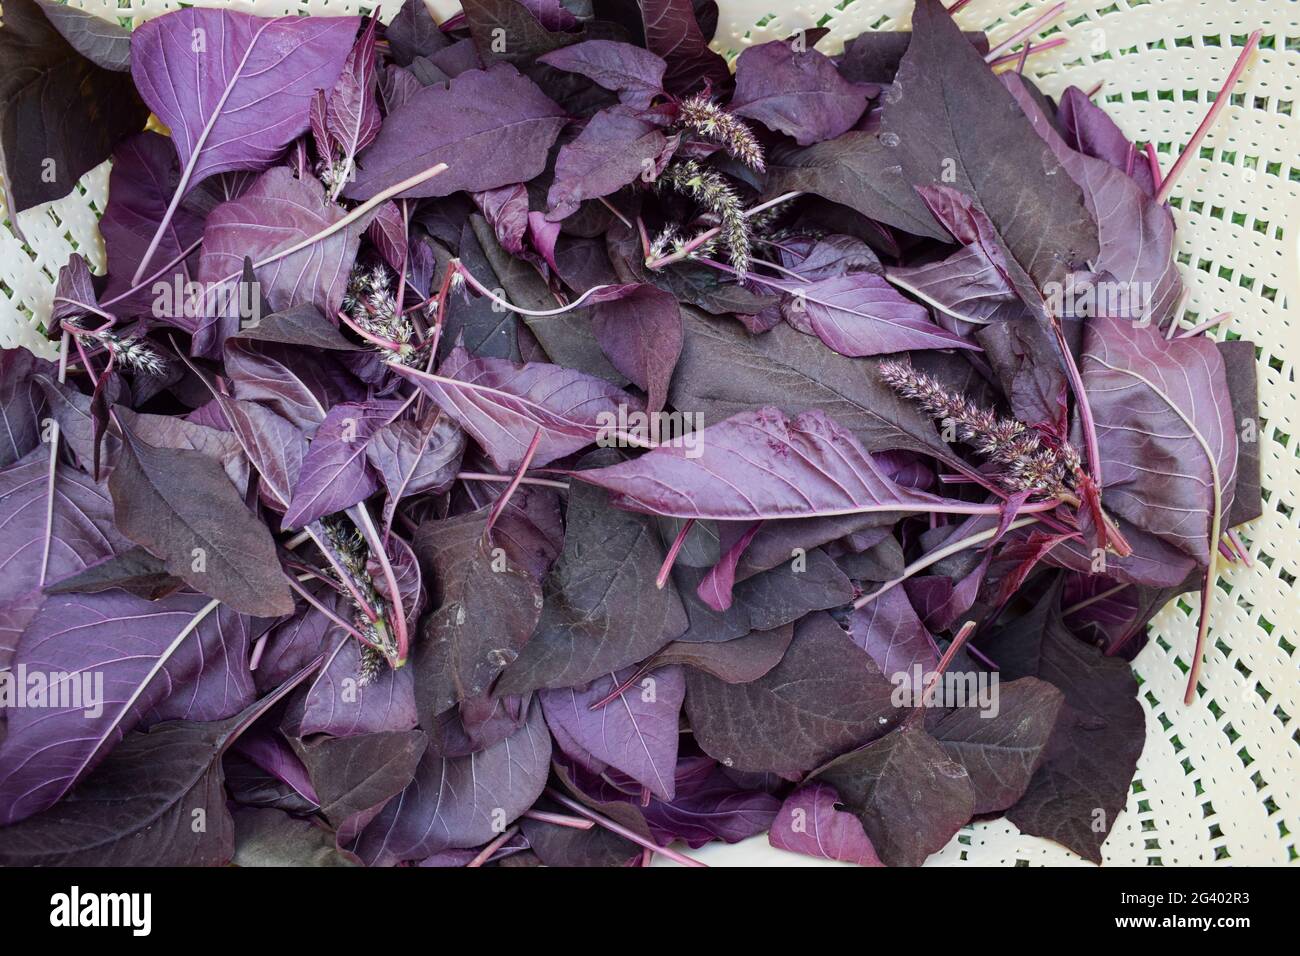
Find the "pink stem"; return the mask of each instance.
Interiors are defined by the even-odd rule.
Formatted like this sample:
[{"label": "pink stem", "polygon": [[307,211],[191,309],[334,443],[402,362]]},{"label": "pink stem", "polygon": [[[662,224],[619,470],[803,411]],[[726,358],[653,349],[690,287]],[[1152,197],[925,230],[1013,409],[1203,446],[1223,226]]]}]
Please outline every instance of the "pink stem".
[{"label": "pink stem", "polygon": [[1180,333],[1177,338],[1187,338],[1201,334],[1229,320],[1232,316],[1232,312],[1224,312],[1208,320]]},{"label": "pink stem", "polygon": [[1229,94],[1244,70],[1248,60],[1258,44],[1262,31],[1257,29],[1250,36],[1206,115],[1181,153],[1156,193],[1155,200],[1158,204],[1166,201],[1173,186],[1186,167],[1195,156],[1201,143],[1230,98]]},{"label": "pink stem", "polygon": [[[470,481],[512,482],[516,479],[512,476],[478,472],[457,472],[456,479]],[[567,491],[569,486],[564,482],[546,479],[527,477],[521,477],[520,483],[552,488],[559,490]]]},{"label": "pink stem", "polygon": [[[58,422],[55,418],[51,427],[50,446],[46,501],[46,519],[39,578],[38,582],[42,587],[46,582],[50,553],[52,545],[54,504],[60,432]],[[70,337],[66,330],[62,332],[58,368],[58,382],[63,383],[66,378]]]},{"label": "pink stem", "polygon": [[985,56],[986,62],[993,59],[1004,50],[1008,49],[1027,37],[1031,36],[1040,30],[1064,11],[1067,5],[1065,2],[1060,2],[1037,17],[1024,27],[991,48]]},{"label": "pink stem", "polygon": [[1230,529],[1226,534],[1233,546],[1236,550],[1245,566],[1249,568],[1253,567],[1253,563],[1248,550],[1245,544],[1235,530]]},{"label": "pink stem", "polygon": [[1050,49],[1065,45],[1068,41],[1063,37],[1055,37],[1048,40],[1026,45],[1022,51],[1005,54],[988,63],[991,68],[997,68],[1015,62],[1019,62],[1031,55],[1035,55]]},{"label": "pink stem", "polygon": [[539,425],[521,461],[516,473],[496,502],[487,519],[484,531],[485,539],[489,536],[496,522],[521,482],[536,452],[543,434],[543,430]]},{"label": "pink stem", "polygon": [[1160,166],[1158,157],[1154,143],[1146,142],[1144,149],[1147,161],[1151,172],[1154,188],[1158,190],[1161,186],[1164,178]]},{"label": "pink stem", "polygon": [[518,832],[518,826],[511,826],[490,842],[467,864],[467,868],[477,868],[488,862],[495,853],[499,849]]},{"label": "pink stem", "polygon": [[706,868],[705,864],[668,847],[662,847],[631,830],[571,799],[553,788],[548,787],[545,792],[554,800],[576,813],[593,821],[604,828],[652,852],[661,854],[684,866]]},{"label": "pink stem", "polygon": [[550,824],[584,831],[592,829],[597,825],[591,820],[546,811],[534,810],[527,810],[522,817]]},{"label": "pink stem", "polygon": [[663,589],[676,559],[690,531],[694,525],[696,519],[690,518],[683,525],[671,546],[656,577],[656,589]]}]

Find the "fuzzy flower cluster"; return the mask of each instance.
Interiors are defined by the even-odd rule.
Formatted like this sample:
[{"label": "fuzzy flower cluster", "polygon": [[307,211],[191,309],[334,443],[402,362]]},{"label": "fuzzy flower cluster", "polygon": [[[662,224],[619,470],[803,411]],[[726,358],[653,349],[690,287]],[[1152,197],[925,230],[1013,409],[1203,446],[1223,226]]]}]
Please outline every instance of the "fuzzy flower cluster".
[{"label": "fuzzy flower cluster", "polygon": [[[359,532],[337,519],[326,519],[322,523],[325,530],[324,543],[332,552],[331,568],[340,569],[349,577],[349,583],[371,608],[381,613],[381,624],[389,612],[388,604],[378,592],[367,567],[369,548]],[[386,628],[378,627],[354,599],[353,624],[366,640],[362,645],[357,684],[363,687],[373,682],[381,673],[386,662],[385,657],[396,652],[396,648]]]},{"label": "fuzzy flower cluster", "polygon": [[708,95],[701,93],[682,101],[679,106],[679,121],[683,127],[721,146],[734,158],[759,172],[765,172],[765,159],[763,150],[752,132],[744,122],[712,101]]},{"label": "fuzzy flower cluster", "polygon": [[167,363],[145,340],[137,336],[119,336],[107,330],[94,331],[83,329],[71,322],[67,322],[69,329],[103,347],[112,357],[116,367],[159,377],[167,371]]},{"label": "fuzzy flower cluster", "polygon": [[353,323],[380,339],[393,343],[397,347],[390,350],[405,364],[416,352],[413,342],[414,330],[408,319],[399,316],[388,270],[381,264],[369,268],[358,267],[351,275],[342,302],[342,310]]},{"label": "fuzzy flower cluster", "polygon": [[741,200],[723,175],[693,160],[686,160],[670,165],[656,182],[694,200],[718,221],[719,236],[728,253],[730,264],[742,277],[748,270],[750,259],[750,229]]},{"label": "fuzzy flower cluster", "polygon": [[1015,419],[1002,417],[991,410],[979,407],[927,375],[902,362],[886,361],[877,368],[883,380],[901,396],[915,402],[929,414],[954,428],[958,439],[972,446],[977,453],[999,466],[998,480],[1011,491],[1028,491],[1067,501],[1078,500],[1073,490],[1081,468],[1081,461],[1077,451],[1067,443],[1047,445],[1036,430]]},{"label": "fuzzy flower cluster", "polygon": [[[652,261],[672,254],[685,252],[688,242],[688,238],[678,225],[670,224],[659,233],[649,244],[649,253],[647,258]],[[716,241],[712,238],[693,249],[692,253],[699,256],[710,256],[715,251]]]}]

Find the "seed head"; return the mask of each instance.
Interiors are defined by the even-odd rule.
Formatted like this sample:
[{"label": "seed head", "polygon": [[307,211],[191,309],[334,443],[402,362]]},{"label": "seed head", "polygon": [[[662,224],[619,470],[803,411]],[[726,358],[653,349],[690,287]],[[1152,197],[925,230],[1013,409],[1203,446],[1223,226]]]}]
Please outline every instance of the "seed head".
[{"label": "seed head", "polygon": [[713,102],[707,94],[701,93],[682,101],[679,107],[679,121],[685,128],[719,144],[733,157],[759,172],[765,172],[765,162],[763,150],[752,132],[742,120]]},{"label": "seed head", "polygon": [[723,175],[693,160],[685,160],[669,166],[656,182],[695,200],[718,220],[722,243],[727,249],[732,267],[743,277],[747,271],[750,259],[750,232],[741,201]]}]

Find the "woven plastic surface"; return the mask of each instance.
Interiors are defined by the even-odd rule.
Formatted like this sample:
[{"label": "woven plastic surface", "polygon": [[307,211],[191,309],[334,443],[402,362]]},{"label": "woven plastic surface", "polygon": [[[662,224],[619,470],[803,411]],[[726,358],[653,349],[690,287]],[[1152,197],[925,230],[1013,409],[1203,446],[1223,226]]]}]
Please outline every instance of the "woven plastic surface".
[{"label": "woven plastic surface", "polygon": [[[1188,325],[1228,310],[1233,320],[1213,335],[1237,334],[1259,345],[1264,514],[1243,532],[1254,566],[1228,565],[1217,593],[1200,699],[1188,707],[1180,702],[1195,634],[1195,595],[1172,602],[1152,621],[1152,640],[1135,662],[1149,733],[1128,804],[1102,850],[1107,865],[1275,864],[1296,862],[1300,821],[1300,604],[1294,582],[1300,574],[1300,407],[1294,370],[1300,342],[1295,313],[1300,299],[1300,124],[1295,117],[1300,60],[1300,4],[1280,0],[1069,0],[1064,14],[1035,35],[1068,42],[1029,58],[1024,69],[1049,93],[1103,83],[1098,99],[1133,139],[1154,142],[1165,171],[1193,132],[1251,30],[1263,29],[1262,43],[1223,114],[1174,191],[1179,260],[1189,291],[1183,321]],[[68,198],[21,214],[25,247],[5,219],[0,229],[0,346],[23,345],[50,354],[38,326],[48,312],[58,268],[77,250],[101,271],[104,259],[96,224],[107,199],[108,165],[91,172]],[[715,47],[729,53],[815,25],[831,30],[818,49],[836,53],[843,41],[865,30],[905,28],[911,0],[723,0]],[[1051,842],[1023,835],[1004,819],[963,829],[931,864],[1066,865],[1082,861]],[[956,15],[963,28],[986,30],[997,44],[1050,8],[1049,0],[971,0]],[[714,865],[815,863],[770,848],[763,837],[731,847],[711,846],[696,855]],[[345,14],[374,8],[354,0],[239,0],[226,6],[263,15],[291,13]],[[167,0],[76,0],[75,4],[128,25],[180,6]],[[449,0],[435,0],[428,5],[442,19],[458,8]],[[396,12],[401,0],[384,0],[384,15]]]}]

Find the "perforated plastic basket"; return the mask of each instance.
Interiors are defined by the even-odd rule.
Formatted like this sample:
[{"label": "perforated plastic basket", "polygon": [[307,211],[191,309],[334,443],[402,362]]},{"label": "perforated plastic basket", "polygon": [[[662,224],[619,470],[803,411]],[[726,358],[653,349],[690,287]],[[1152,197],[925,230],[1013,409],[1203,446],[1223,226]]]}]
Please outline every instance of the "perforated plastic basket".
[{"label": "perforated plastic basket", "polygon": [[[1300,58],[1300,4],[1279,0],[1069,0],[1066,11],[1037,36],[1066,38],[1065,44],[1030,57],[1024,70],[1051,95],[1072,84],[1086,89],[1103,82],[1098,99],[1132,139],[1153,142],[1166,171],[1193,132],[1252,29],[1263,29],[1262,43],[1223,114],[1174,190],[1178,258],[1189,293],[1184,323],[1231,310],[1232,321],[1214,335],[1237,334],[1258,345],[1264,514],[1243,532],[1254,566],[1226,566],[1214,607],[1200,700],[1187,707],[1180,702],[1195,636],[1195,595],[1174,601],[1152,621],[1152,639],[1134,663],[1149,732],[1127,805],[1103,849],[1105,863],[1122,865],[1273,864],[1296,861],[1300,803],[1300,615],[1295,582],[1300,573],[1300,414],[1294,364],[1300,345],[1295,310],[1300,298],[1300,126],[1295,117]],[[72,251],[81,251],[100,272],[105,261],[96,223],[107,199],[108,164],[89,174],[68,198],[21,214],[26,247],[15,235],[6,216],[0,232],[0,346],[22,345],[51,354],[37,327],[50,308],[56,273]],[[912,0],[723,0],[715,47],[729,53],[815,25],[831,30],[817,48],[830,53],[863,30],[906,28]],[[1022,835],[1005,819],[964,828],[931,864],[1072,864],[1081,860],[1052,842]],[[963,28],[986,30],[996,44],[1051,7],[1049,0],[971,0],[956,15]],[[711,864],[813,865],[816,861],[773,850],[762,836],[735,846],[712,846],[696,854]],[[343,15],[373,8],[355,0],[240,0],[223,5],[258,14],[310,13]],[[76,0],[73,4],[128,25],[180,6],[169,0]],[[451,0],[433,0],[429,6],[441,20],[458,9]],[[385,18],[395,12],[401,0],[383,0]]]}]

